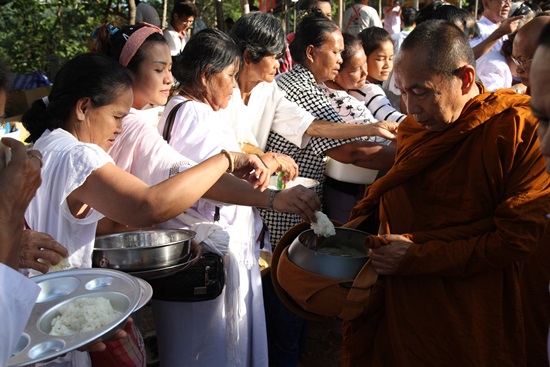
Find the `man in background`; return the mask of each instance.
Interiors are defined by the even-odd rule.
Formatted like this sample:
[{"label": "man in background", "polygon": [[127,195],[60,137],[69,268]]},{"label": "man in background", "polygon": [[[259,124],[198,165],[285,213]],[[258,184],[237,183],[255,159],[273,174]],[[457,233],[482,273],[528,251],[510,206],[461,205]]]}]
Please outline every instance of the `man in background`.
[{"label": "man in background", "polygon": [[343,14],[342,31],[356,36],[364,29],[376,26],[377,27],[382,27],[382,23],[376,9],[368,5],[368,0],[355,0],[355,3],[350,6]]}]

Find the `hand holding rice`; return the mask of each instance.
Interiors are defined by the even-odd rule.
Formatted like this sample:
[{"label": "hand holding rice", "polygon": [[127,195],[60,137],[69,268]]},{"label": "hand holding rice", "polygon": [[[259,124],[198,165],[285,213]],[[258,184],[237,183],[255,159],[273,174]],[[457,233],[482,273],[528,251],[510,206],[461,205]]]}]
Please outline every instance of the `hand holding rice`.
[{"label": "hand holding rice", "polygon": [[319,211],[315,211],[316,218],[316,222],[311,222],[311,227],[314,233],[321,236],[327,237],[334,236],[336,233],[333,223],[330,220],[325,214]]},{"label": "hand holding rice", "polygon": [[103,297],[81,297],[71,301],[59,308],[60,315],[56,317],[52,320],[52,329],[49,335],[62,336],[71,335],[98,329],[108,324],[119,317],[122,313],[113,308],[109,300]]}]

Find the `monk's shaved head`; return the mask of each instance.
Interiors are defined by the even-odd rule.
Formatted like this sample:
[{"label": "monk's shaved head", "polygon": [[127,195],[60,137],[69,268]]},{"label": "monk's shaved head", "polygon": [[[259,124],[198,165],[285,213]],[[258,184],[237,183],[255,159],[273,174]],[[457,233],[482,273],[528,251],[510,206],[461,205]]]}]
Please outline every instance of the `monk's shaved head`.
[{"label": "monk's shaved head", "polygon": [[[427,68],[436,74],[443,75],[452,75],[457,68],[465,64],[475,66],[475,59],[471,48],[462,30],[455,25],[443,20],[429,20],[422,23],[411,32],[404,41],[401,47],[395,63],[395,69],[398,69],[400,64],[405,57],[414,57],[422,61]],[[415,52],[407,52],[413,50]]]},{"label": "monk's shaved head", "polygon": [[535,53],[542,30],[546,25],[550,23],[550,16],[539,16],[541,17],[536,17],[519,29],[513,43],[513,47],[512,56],[517,66],[516,76],[520,78],[523,83],[528,86],[530,85],[529,77],[530,65]]}]

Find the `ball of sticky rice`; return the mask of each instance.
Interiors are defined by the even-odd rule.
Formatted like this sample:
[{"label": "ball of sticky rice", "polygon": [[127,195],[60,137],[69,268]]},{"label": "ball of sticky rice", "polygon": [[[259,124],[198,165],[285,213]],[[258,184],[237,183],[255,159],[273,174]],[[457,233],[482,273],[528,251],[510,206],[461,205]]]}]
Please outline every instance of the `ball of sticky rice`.
[{"label": "ball of sticky rice", "polygon": [[59,271],[71,268],[71,264],[69,262],[68,258],[66,258],[62,257],[59,262],[55,265],[50,264],[49,267],[49,273]]},{"label": "ball of sticky rice", "polygon": [[51,323],[52,329],[49,335],[62,336],[71,335],[97,329],[103,327],[119,317],[122,313],[113,308],[109,300],[103,297],[82,297],[73,300],[64,305],[59,308],[60,315],[54,318]]},{"label": "ball of sticky rice", "polygon": [[60,256],[59,257],[59,262],[55,265],[52,264],[47,260],[39,258],[37,261],[44,264],[48,266],[48,273],[50,273],[64,270],[72,268],[71,267],[71,265],[68,259],[69,258],[64,258]]},{"label": "ball of sticky rice", "polygon": [[314,233],[320,236],[328,237],[333,236],[337,233],[336,232],[333,224],[327,216],[323,213],[319,211],[315,211],[316,219],[316,223],[312,222],[311,227]]}]

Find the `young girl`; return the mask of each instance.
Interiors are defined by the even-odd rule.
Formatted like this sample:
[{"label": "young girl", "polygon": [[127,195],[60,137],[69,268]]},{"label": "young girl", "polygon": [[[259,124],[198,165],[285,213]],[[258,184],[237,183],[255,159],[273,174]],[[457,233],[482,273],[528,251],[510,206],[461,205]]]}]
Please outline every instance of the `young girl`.
[{"label": "young girl", "polygon": [[386,30],[376,27],[372,27],[362,31],[358,36],[362,43],[367,59],[368,74],[367,79],[368,83],[356,90],[350,91],[350,94],[365,103],[368,109],[372,112],[376,119],[399,122],[403,120],[405,116],[393,107],[382,88],[382,84],[388,79],[393,69],[393,62],[394,46],[390,35]]}]

